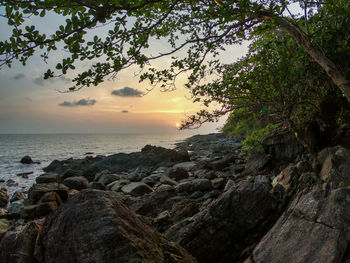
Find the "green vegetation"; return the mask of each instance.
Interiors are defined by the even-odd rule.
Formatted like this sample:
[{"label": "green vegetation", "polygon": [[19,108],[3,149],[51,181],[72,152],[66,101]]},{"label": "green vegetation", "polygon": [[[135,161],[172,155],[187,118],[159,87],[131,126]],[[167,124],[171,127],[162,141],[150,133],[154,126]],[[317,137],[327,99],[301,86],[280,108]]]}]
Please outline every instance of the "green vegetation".
[{"label": "green vegetation", "polygon": [[[174,88],[178,75],[187,73],[188,80],[185,86],[192,91],[194,101],[208,106],[213,102],[222,105],[221,109],[212,111],[202,110],[182,124],[184,128],[208,121],[213,121],[227,113],[232,113],[225,128],[229,132],[247,134],[252,130],[264,127],[268,123],[289,125],[311,149],[336,144],[350,144],[350,83],[350,4],[348,0],[301,1],[293,0],[224,0],[134,0],[130,1],[120,0],[95,1],[89,0],[70,1],[66,0],[16,1],[0,1],[4,17],[12,28],[12,35],[8,40],[0,42],[0,66],[10,66],[14,59],[25,65],[31,56],[39,52],[44,61],[54,53],[60,42],[68,55],[53,68],[44,73],[46,79],[75,70],[78,61],[91,61],[92,67],[84,71],[77,69],[77,74],[73,81],[72,91],[100,83],[107,79],[115,78],[120,70],[137,65],[143,70],[140,79],[165,90]],[[249,54],[234,64],[225,64],[217,57],[227,46],[239,43],[246,40],[251,41]],[[30,23],[31,16],[47,20],[52,12],[65,18],[65,23],[61,25],[49,36],[40,32],[38,28]],[[150,41],[163,38],[167,41],[169,50],[159,54],[149,54]],[[105,37],[99,36],[87,37],[87,33],[98,26],[108,26],[109,31]],[[169,58],[169,68],[155,69],[151,63],[161,57]],[[291,4],[299,4],[300,14],[293,14],[289,8]],[[186,51],[185,57],[179,54],[180,49]],[[230,131],[229,126],[235,127]]]}]

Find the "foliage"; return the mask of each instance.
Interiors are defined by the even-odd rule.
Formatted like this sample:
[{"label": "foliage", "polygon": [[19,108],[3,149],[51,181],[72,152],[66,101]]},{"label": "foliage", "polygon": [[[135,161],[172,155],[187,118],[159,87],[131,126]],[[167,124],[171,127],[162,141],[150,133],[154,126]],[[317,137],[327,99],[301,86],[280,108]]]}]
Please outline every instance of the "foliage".
[{"label": "foliage", "polygon": [[279,125],[273,124],[269,124],[265,127],[257,130],[255,130],[243,141],[243,145],[242,150],[247,152],[250,153],[254,150],[257,149],[261,149],[262,147],[261,143],[262,139],[268,135],[275,130],[278,126]]}]

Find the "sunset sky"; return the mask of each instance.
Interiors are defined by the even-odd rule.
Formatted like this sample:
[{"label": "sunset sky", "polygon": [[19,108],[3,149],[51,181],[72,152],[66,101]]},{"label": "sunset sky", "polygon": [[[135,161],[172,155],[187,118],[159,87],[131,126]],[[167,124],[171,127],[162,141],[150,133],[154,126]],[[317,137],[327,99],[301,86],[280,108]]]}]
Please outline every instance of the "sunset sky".
[{"label": "sunset sky", "polygon": [[[185,75],[177,83],[175,92],[162,92],[158,89],[155,89],[144,96],[140,95],[150,88],[148,83],[138,83],[138,77],[133,77],[138,68],[132,68],[122,71],[115,81],[107,81],[97,87],[89,87],[73,93],[63,93],[58,91],[65,91],[71,86],[69,78],[73,76],[68,74],[65,78],[46,81],[42,79],[43,74],[50,65],[55,65],[60,57],[65,55],[63,51],[59,51],[51,58],[47,66],[38,55],[30,59],[25,68],[15,61],[12,68],[3,67],[0,71],[0,133],[144,133],[158,133],[177,132],[176,124],[181,122],[188,115],[193,114],[203,107],[199,104],[193,104],[188,91],[183,87]],[[225,62],[229,63],[244,55],[246,51],[246,45],[238,45],[229,48],[222,57]],[[60,19],[53,16],[40,25],[43,30],[49,32],[55,29]],[[220,123],[206,125],[192,133],[202,133],[215,132],[217,128],[223,126],[223,119]],[[5,19],[1,18],[0,23],[0,35],[3,39],[9,36],[9,30]],[[150,46],[150,53],[155,54],[164,47],[165,42],[159,41],[153,41]],[[164,67],[169,61],[165,59],[155,62],[157,66]],[[38,24],[35,18],[31,23]],[[80,67],[88,67],[83,63]]]}]

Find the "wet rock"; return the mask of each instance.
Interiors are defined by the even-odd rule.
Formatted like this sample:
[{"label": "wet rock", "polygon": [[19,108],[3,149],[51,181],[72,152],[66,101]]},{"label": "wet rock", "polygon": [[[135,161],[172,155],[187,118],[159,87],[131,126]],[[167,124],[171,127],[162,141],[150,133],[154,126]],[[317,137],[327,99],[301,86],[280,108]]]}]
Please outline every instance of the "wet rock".
[{"label": "wet rock", "polygon": [[25,225],[21,225],[17,227],[13,230],[7,232],[1,240],[0,245],[0,262],[3,263],[7,262],[16,263],[29,263],[38,262],[34,255],[36,241],[39,237],[41,232],[42,221],[37,220],[29,223]]},{"label": "wet rock", "polygon": [[24,156],[20,161],[21,163],[26,164],[33,164],[34,163],[31,157],[29,156]]},{"label": "wet rock", "polygon": [[36,178],[36,183],[40,184],[47,183],[60,183],[62,178],[61,179],[61,175],[56,174],[52,173],[46,173],[41,175]]},{"label": "wet rock", "polygon": [[5,207],[8,203],[9,201],[9,197],[7,193],[7,189],[3,187],[3,188],[0,189],[0,207]]},{"label": "wet rock", "polygon": [[287,262],[291,263],[302,262],[348,262],[350,258],[347,250],[350,243],[350,226],[349,222],[350,214],[350,188],[341,188],[331,191],[327,190],[319,190],[303,195],[298,195],[288,209],[259,243],[254,250],[252,256],[252,261],[257,263],[268,262]]},{"label": "wet rock", "polygon": [[43,229],[43,243],[45,254],[45,262],[64,262],[68,263],[79,262],[84,262],[88,257],[90,262],[100,263],[116,260],[121,263],[133,262],[166,263],[194,263],[197,261],[183,249],[174,243],[168,241],[152,228],[148,222],[142,217],[137,215],[118,200],[117,195],[112,192],[105,192],[93,190],[84,190],[77,195],[50,215],[45,222]]},{"label": "wet rock", "polygon": [[271,187],[265,184],[241,182],[235,185],[217,199],[209,204],[208,207],[190,218],[176,224],[164,233],[166,237],[176,242],[185,248],[202,263],[220,262],[235,262],[239,261],[241,254],[246,247],[253,244],[260,239],[267,229],[267,228],[275,219],[277,213],[276,209],[279,202],[270,192]]},{"label": "wet rock", "polygon": [[140,196],[149,193],[153,192],[153,189],[144,183],[140,182],[133,182],[122,187],[121,191],[127,194],[130,194],[134,196]]},{"label": "wet rock", "polygon": [[10,187],[14,187],[18,186],[18,182],[16,182],[16,181],[12,179],[8,179],[6,182],[6,185]]},{"label": "wet rock", "polygon": [[71,189],[79,190],[86,189],[88,185],[88,181],[85,177],[81,176],[77,177],[70,177],[63,180],[62,184],[66,186]]},{"label": "wet rock", "polygon": [[105,185],[105,186],[113,182],[121,179],[120,175],[108,173],[103,173],[101,174],[97,174],[95,177],[95,181],[96,181]]}]

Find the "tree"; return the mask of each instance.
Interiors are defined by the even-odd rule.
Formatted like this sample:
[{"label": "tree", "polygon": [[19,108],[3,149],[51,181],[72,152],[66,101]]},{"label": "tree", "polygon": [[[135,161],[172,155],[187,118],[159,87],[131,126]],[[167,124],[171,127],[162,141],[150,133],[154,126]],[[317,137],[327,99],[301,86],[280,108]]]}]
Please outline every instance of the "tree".
[{"label": "tree", "polygon": [[[147,79],[153,84],[158,84],[165,89],[171,87],[179,73],[188,72],[188,87],[194,87],[204,75],[217,73],[215,69],[220,67],[220,62],[216,57],[225,46],[240,42],[246,39],[255,31],[280,28],[289,33],[293,38],[325,71],[350,102],[350,86],[341,69],[322,52],[322,47],[318,48],[314,40],[324,24],[348,14],[350,3],[346,0],[307,1],[283,0],[276,1],[262,0],[157,0],[72,0],[41,0],[37,1],[19,0],[5,0],[0,2],[5,12],[2,16],[6,18],[14,33],[8,40],[0,42],[0,64],[10,66],[15,58],[25,65],[29,57],[39,50],[43,50],[41,56],[45,59],[56,49],[59,42],[64,42],[64,49],[71,54],[56,65],[56,69],[62,74],[74,69],[77,60],[93,60],[94,64],[89,70],[78,73],[71,90],[79,89],[85,86],[97,85],[107,78],[114,78],[119,71],[135,64],[148,70],[140,76],[141,81]],[[31,16],[46,17],[49,11],[67,17],[66,21],[50,36],[40,33],[34,25],[23,26]],[[147,49],[151,38],[166,38],[170,48],[169,52],[153,55],[147,54]],[[105,40],[97,36],[88,41],[85,36],[87,32],[98,25],[110,23],[114,24]],[[298,2],[305,11],[303,16],[305,23],[302,27],[296,21],[296,16],[289,11],[288,6],[294,2]],[[173,56],[168,69],[158,70],[150,66],[151,61],[164,56]],[[319,27],[312,32],[308,26],[308,20],[316,11],[319,18]],[[176,52],[186,47],[187,56],[183,58],[175,58]],[[48,70],[45,74],[45,78],[53,77],[58,74],[53,70]]]}]

